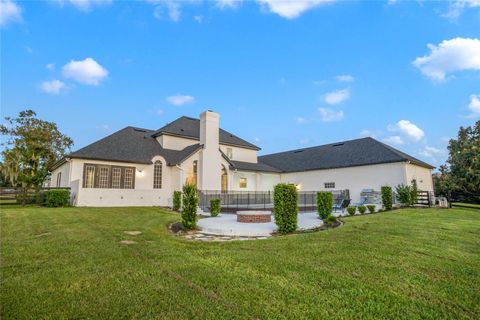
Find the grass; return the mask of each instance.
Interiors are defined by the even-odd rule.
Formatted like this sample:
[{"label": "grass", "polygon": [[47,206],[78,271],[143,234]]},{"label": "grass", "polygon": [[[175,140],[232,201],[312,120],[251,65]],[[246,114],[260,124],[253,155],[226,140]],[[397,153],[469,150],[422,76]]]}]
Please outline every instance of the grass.
[{"label": "grass", "polygon": [[[345,218],[343,227],[326,231],[272,238],[267,240],[209,243],[188,241],[171,236],[167,230],[167,224],[179,220],[179,216],[156,208],[16,208],[1,209],[2,262],[1,267],[1,319],[55,319],[59,318],[104,319],[174,319],[264,319],[329,318],[478,319],[480,312],[480,213],[472,209],[405,209],[392,212]],[[126,236],[124,230],[142,230],[141,236]],[[138,241],[133,245],[122,245],[118,242],[125,239]]]},{"label": "grass", "polygon": [[480,209],[480,204],[461,203],[459,202],[453,202],[452,205],[454,207],[462,207],[469,208]]}]

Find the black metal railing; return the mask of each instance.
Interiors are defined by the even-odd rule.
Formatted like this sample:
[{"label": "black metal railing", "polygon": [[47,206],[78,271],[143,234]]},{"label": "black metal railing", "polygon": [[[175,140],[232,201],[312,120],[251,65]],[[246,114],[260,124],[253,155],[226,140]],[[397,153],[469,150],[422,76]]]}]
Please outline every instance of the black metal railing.
[{"label": "black metal railing", "polygon": [[[273,191],[235,191],[223,192],[215,190],[199,190],[199,207],[203,210],[208,211],[210,206],[210,200],[214,198],[219,198],[221,201],[222,213],[235,212],[239,210],[273,210]],[[315,191],[300,191],[298,194],[298,207],[300,212],[312,211],[316,210],[317,192]],[[350,199],[349,190],[336,190],[332,192],[335,204],[339,204],[344,199]]]}]

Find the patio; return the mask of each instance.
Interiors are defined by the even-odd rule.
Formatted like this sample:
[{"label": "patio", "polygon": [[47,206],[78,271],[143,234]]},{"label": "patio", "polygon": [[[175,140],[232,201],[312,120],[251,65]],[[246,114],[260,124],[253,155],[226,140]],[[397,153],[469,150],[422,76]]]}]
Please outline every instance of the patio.
[{"label": "patio", "polygon": [[[270,237],[277,229],[277,227],[272,216],[272,222],[262,223],[247,223],[237,222],[237,215],[233,214],[221,214],[217,217],[209,217],[200,219],[197,224],[202,233],[205,234],[225,236],[246,237]],[[323,221],[317,216],[319,215],[315,212],[298,213],[298,226],[297,230],[300,231],[315,229],[323,225]]]}]

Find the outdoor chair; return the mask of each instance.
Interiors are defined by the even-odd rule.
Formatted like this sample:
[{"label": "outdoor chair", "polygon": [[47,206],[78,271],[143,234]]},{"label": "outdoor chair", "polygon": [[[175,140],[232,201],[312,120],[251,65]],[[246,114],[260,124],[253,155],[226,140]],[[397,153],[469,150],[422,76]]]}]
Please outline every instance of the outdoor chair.
[{"label": "outdoor chair", "polygon": [[349,199],[343,199],[340,204],[334,204],[334,207],[333,205],[334,212],[337,212],[337,210],[341,210],[341,211],[343,214],[345,210],[350,204],[351,200]]}]

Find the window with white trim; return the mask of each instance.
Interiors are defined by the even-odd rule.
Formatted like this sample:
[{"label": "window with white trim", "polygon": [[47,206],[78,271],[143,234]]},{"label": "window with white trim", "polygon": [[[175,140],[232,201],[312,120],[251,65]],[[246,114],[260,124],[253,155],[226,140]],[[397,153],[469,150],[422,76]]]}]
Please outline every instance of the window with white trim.
[{"label": "window with white trim", "polygon": [[86,164],[84,167],[84,188],[94,188],[95,172],[95,170],[96,166],[94,165]]},{"label": "window with white trim", "polygon": [[226,150],[226,154],[229,159],[232,159],[233,157],[233,149],[231,148],[227,148]]},{"label": "window with white trim", "polygon": [[156,161],[154,165],[153,188],[156,189],[161,189],[162,187],[162,162],[158,160],[159,161]]},{"label": "window with white trim", "polygon": [[134,169],[132,168],[125,168],[124,175],[124,188],[127,189],[133,189],[134,173]]},{"label": "window with white trim", "polygon": [[57,175],[56,187],[60,187],[61,185],[61,173],[60,171]]},{"label": "window with white trim", "polygon": [[242,188],[247,188],[247,178],[240,178],[240,180],[239,187]]},{"label": "window with white trim", "polygon": [[326,189],[330,189],[335,188],[335,182],[325,182],[324,184],[324,188]]},{"label": "window with white trim", "polygon": [[119,167],[112,167],[112,172],[111,187],[115,189],[117,189],[121,188],[121,175],[122,169]]},{"label": "window with white trim", "polygon": [[101,188],[109,188],[109,172],[110,167],[108,166],[100,166],[99,168],[99,172],[98,187]]}]

